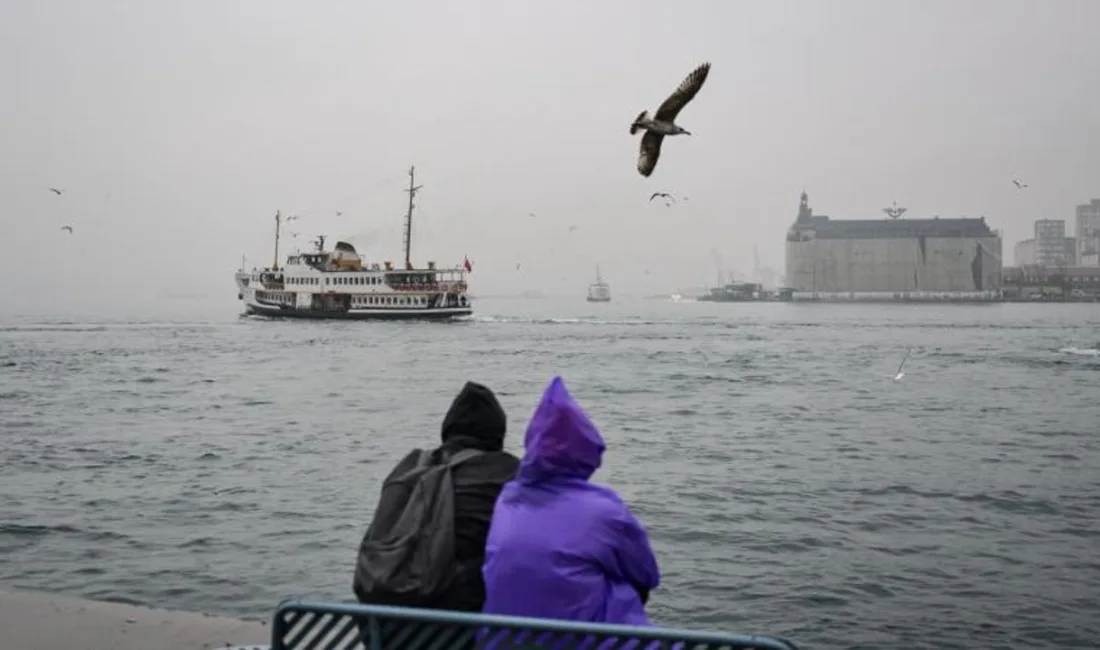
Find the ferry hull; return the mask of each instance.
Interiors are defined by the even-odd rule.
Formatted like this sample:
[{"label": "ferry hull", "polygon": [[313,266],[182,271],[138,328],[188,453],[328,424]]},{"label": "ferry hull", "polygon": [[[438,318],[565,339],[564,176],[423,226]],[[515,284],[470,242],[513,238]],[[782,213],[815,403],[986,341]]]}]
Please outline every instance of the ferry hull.
[{"label": "ferry hull", "polygon": [[345,311],[331,311],[261,306],[247,304],[245,314],[274,318],[292,318],[318,320],[446,320],[473,315],[472,307],[427,308],[417,309],[353,309]]}]

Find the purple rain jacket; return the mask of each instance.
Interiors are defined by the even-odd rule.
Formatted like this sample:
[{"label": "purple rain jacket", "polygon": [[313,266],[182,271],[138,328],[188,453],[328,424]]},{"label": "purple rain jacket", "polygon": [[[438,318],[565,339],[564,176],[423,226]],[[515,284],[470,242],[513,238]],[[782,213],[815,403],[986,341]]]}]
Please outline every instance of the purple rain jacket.
[{"label": "purple rain jacket", "polygon": [[496,503],[488,536],[483,574],[486,591],[484,613],[649,626],[642,599],[659,584],[659,571],[646,531],[615,492],[588,480],[600,465],[605,444],[595,426],[566,389],[560,377],[555,377],[547,388],[526,430],[524,455],[515,479],[506,483]]}]

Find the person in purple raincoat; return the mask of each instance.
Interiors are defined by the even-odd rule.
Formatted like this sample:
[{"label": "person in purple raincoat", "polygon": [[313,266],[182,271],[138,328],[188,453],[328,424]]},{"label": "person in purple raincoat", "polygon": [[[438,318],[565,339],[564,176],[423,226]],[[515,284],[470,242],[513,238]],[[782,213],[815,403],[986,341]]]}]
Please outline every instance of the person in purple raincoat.
[{"label": "person in purple raincoat", "polygon": [[506,483],[496,503],[488,537],[483,572],[486,594],[483,613],[649,626],[645,608],[649,592],[659,585],[659,570],[645,529],[613,490],[588,481],[600,465],[605,444],[597,428],[571,396],[559,376],[554,378],[546,390],[526,430],[525,453],[515,478]]}]

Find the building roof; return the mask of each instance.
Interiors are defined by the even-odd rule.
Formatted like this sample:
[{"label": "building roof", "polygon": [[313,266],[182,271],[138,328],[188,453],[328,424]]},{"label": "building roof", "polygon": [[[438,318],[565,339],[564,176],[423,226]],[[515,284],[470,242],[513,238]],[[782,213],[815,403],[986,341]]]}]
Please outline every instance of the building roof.
[{"label": "building roof", "polygon": [[815,237],[819,239],[887,239],[929,237],[994,237],[995,233],[989,227],[984,218],[942,218],[850,220],[833,220],[826,216],[814,216],[795,222],[794,229],[815,231]]}]

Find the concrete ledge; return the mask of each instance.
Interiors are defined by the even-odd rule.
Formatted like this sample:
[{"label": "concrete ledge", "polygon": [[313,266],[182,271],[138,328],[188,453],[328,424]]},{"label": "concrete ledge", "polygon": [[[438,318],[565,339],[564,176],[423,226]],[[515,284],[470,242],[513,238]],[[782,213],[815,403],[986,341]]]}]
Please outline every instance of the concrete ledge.
[{"label": "concrete ledge", "polygon": [[0,592],[0,633],[3,650],[197,650],[256,645],[265,647],[270,644],[270,630],[266,624],[196,613],[161,610],[115,603],[93,601],[35,591],[8,590]]}]

